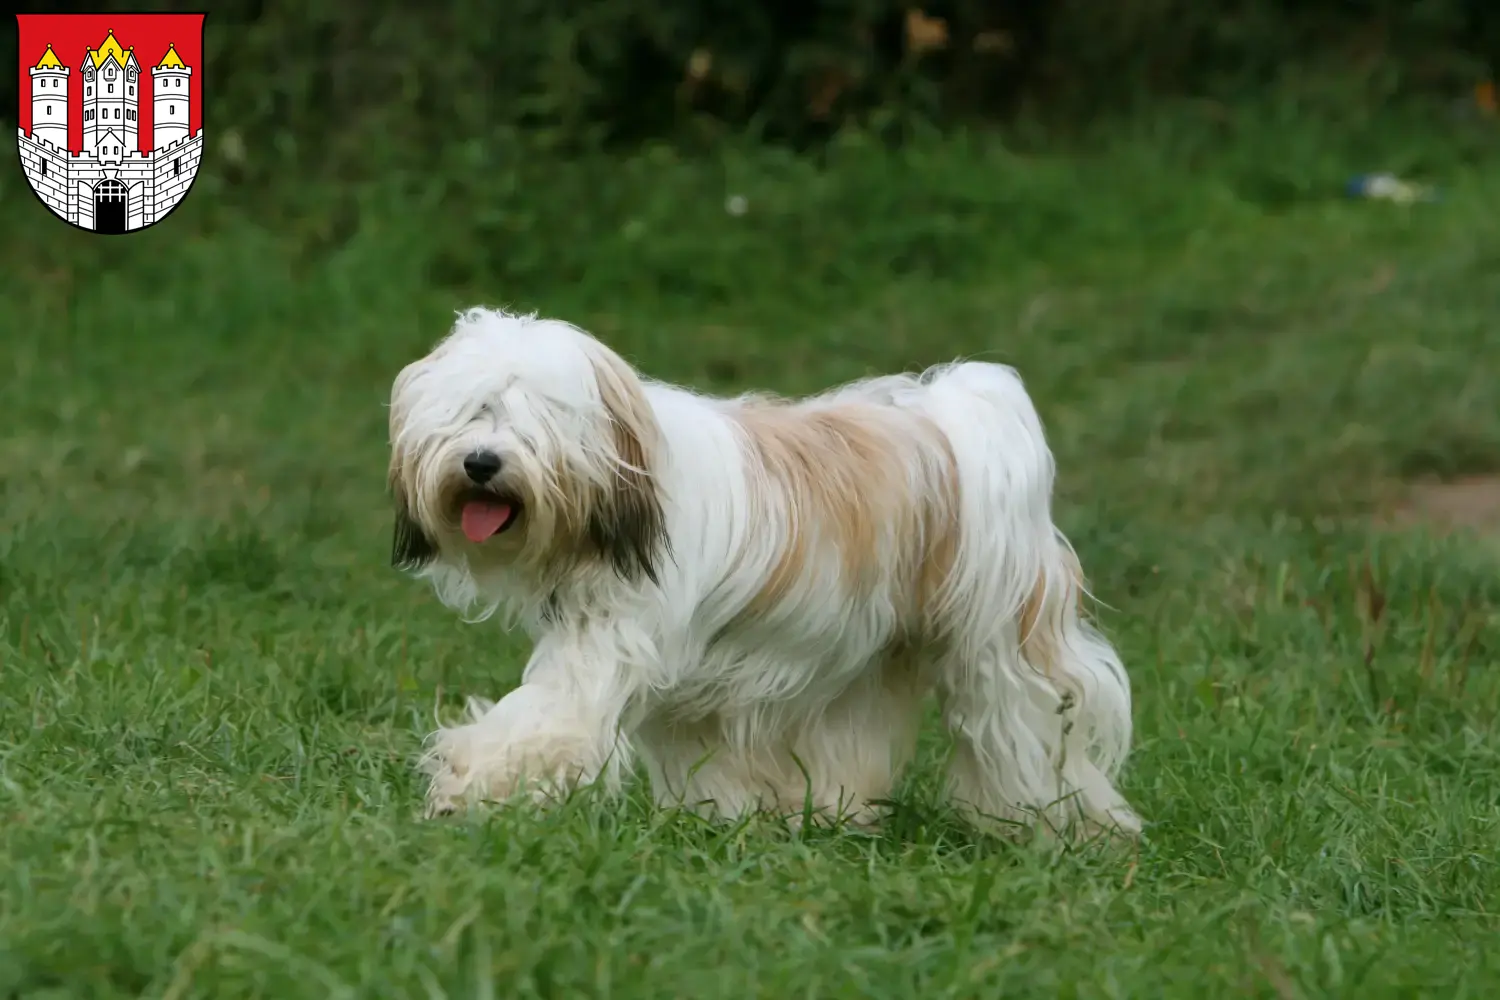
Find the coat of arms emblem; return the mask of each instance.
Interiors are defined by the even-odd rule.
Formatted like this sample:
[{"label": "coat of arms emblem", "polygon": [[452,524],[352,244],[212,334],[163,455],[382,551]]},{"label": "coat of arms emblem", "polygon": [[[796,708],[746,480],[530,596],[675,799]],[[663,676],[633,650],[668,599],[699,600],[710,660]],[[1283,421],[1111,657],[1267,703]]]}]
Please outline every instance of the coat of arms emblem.
[{"label": "coat of arms emblem", "polygon": [[81,229],[119,235],[158,224],[180,204],[194,182],[202,157],[203,14],[18,14],[22,83],[19,114],[18,149],[23,173],[40,200],[56,215]]}]

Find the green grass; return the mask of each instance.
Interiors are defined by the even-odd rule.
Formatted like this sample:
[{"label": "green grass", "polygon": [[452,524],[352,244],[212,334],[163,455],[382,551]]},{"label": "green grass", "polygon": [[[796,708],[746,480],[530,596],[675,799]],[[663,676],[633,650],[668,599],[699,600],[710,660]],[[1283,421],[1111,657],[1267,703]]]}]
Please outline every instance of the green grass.
[{"label": "green grass", "polygon": [[[0,175],[0,386],[0,997],[826,997],[1490,997],[1500,976],[1496,846],[1500,841],[1500,573],[1486,544],[1370,527],[1403,478],[1500,471],[1500,149],[1491,137],[1388,130],[1377,120],[1336,130],[1266,117],[1220,126],[1150,122],[1077,158],[1009,155],[990,142],[953,140],[897,155],[851,142],[820,165],[747,149],[695,164],[660,151],[627,161],[544,164],[497,157],[442,164],[444,181],[397,177],[351,191],[327,184],[252,196],[209,174],[168,224],[122,240],[99,240],[50,220],[9,171]],[[423,822],[412,760],[437,708],[514,683],[525,649],[491,625],[467,626],[389,568],[383,405],[393,374],[443,333],[453,309],[477,300],[536,307],[589,326],[654,374],[712,389],[812,390],[838,380],[974,354],[1018,365],[1044,414],[1061,467],[1059,517],[1082,554],[1136,687],[1138,740],[1123,786],[1151,824],[1137,851],[1047,851],[975,837],[936,802],[936,732],[884,832],[790,832],[769,818],[727,828],[585,794],[547,814],[492,811],[449,822]],[[1445,202],[1410,208],[1339,201],[1343,175],[1390,165],[1443,182]],[[722,210],[729,193],[749,199],[743,218]]]}]

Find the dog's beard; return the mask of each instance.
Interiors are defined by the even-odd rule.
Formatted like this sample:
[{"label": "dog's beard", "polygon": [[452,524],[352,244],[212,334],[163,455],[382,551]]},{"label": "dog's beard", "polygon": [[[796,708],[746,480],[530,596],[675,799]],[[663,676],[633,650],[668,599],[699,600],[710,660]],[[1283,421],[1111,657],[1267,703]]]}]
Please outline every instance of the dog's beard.
[{"label": "dog's beard", "polygon": [[[484,551],[497,545],[503,536],[519,539],[522,524],[531,520],[532,508],[522,491],[508,483],[482,487],[452,478],[425,493],[417,486],[393,476],[391,486],[397,504],[391,563],[402,570],[421,570],[439,558],[443,540],[460,536]],[[513,555],[520,543],[513,542],[502,547]]]}]

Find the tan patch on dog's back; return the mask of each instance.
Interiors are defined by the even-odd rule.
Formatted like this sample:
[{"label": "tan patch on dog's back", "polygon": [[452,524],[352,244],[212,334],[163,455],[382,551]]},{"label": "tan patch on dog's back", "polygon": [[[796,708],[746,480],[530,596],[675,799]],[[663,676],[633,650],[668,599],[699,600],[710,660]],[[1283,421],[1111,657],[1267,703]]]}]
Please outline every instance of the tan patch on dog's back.
[{"label": "tan patch on dog's back", "polygon": [[757,520],[780,510],[789,521],[782,551],[746,612],[768,611],[810,574],[810,562],[833,549],[841,571],[841,584],[856,594],[870,594],[891,565],[893,596],[904,614],[924,615],[938,598],[956,554],[958,501],[955,463],[946,439],[932,422],[906,411],[868,402],[798,404],[755,399],[733,412],[760,464],[752,470],[752,487]]}]

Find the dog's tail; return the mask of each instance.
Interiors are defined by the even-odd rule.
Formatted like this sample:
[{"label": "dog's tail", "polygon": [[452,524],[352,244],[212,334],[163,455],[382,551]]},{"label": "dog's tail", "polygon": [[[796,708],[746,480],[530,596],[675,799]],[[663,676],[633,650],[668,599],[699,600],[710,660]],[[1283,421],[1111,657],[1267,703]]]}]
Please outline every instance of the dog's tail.
[{"label": "dog's tail", "polygon": [[1127,675],[1115,650],[1087,619],[1083,606],[1086,589],[1079,562],[1070,544],[1053,523],[1051,505],[1055,467],[1039,417],[1016,371],[1003,365],[969,362],[934,368],[922,377],[926,390],[907,398],[937,424],[949,441],[957,471],[961,541],[941,602],[956,644],[955,677],[948,678],[967,717],[961,728],[993,731],[971,733],[995,755],[1012,757],[997,772],[1010,770],[1008,799],[1043,797],[1047,790],[1076,798],[1084,813],[1097,821],[1133,830],[1140,824],[1111,785],[1131,741],[1131,696]]}]

